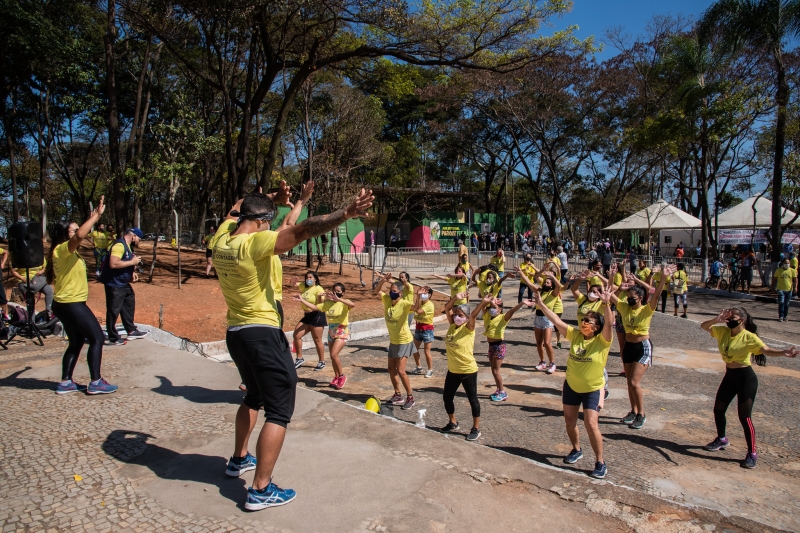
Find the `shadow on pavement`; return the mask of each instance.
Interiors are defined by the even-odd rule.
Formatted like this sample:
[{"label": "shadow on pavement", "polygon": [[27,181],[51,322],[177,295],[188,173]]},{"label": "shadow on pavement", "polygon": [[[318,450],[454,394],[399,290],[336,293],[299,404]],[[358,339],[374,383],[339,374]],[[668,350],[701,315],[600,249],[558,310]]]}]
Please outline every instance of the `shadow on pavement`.
[{"label": "shadow on pavement", "polygon": [[223,457],[189,453],[181,453],[147,442],[152,436],[142,432],[127,430],[113,430],[102,444],[103,451],[110,456],[124,463],[146,467],[161,479],[196,482],[217,487],[220,495],[234,502],[243,509],[246,486],[245,480],[241,478],[232,478],[225,475],[227,460]]},{"label": "shadow on pavement", "polygon": [[510,454],[522,457],[563,470],[584,472],[588,474],[592,470],[579,470],[571,466],[565,465],[563,462],[563,456],[551,454],[543,454],[524,448],[513,446],[487,446]]},{"label": "shadow on pavement", "polygon": [[562,395],[562,391],[556,388],[538,387],[531,386],[518,384],[507,384],[507,382],[504,386],[509,389],[525,393],[526,394],[546,394],[560,397]]},{"label": "shadow on pavement", "polygon": [[46,390],[55,391],[59,383],[55,381],[47,381],[36,378],[20,378],[19,376],[32,368],[27,366],[24,370],[20,370],[0,379],[0,387],[12,387],[21,389],[36,390]]},{"label": "shadow on pavement", "polygon": [[725,462],[741,463],[741,459],[726,457],[711,452],[703,453],[698,453],[694,450],[701,451],[705,451],[702,446],[694,445],[682,445],[666,440],[649,438],[638,434],[616,433],[603,433],[603,439],[619,441],[626,441],[646,447],[658,453],[668,461],[677,465],[668,452],[671,452],[689,457]]},{"label": "shadow on pavement", "polygon": [[170,379],[163,376],[156,376],[161,382],[160,386],[150,389],[154,392],[163,395],[177,397],[182,397],[191,402],[196,403],[218,403],[241,404],[244,394],[241,390],[217,390],[191,385],[173,385]]}]

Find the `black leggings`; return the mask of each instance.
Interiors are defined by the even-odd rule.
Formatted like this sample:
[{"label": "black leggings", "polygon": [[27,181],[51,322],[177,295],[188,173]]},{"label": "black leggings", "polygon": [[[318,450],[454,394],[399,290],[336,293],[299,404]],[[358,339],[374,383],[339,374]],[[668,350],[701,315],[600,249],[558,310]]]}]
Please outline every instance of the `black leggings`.
[{"label": "black leggings", "polygon": [[86,340],[90,341],[87,356],[91,381],[95,381],[101,378],[100,371],[104,338],[101,326],[96,318],[85,302],[64,303],[54,302],[52,306],[52,311],[61,322],[69,340],[69,344],[62,360],[62,381],[71,380],[81,351]]},{"label": "black leggings", "polygon": [[662,290],[661,295],[661,313],[665,313],[667,299],[668,297],[668,291],[666,290]]},{"label": "black leggings", "polygon": [[519,288],[518,297],[518,303],[522,302],[525,291],[527,288],[528,299],[532,299],[532,290],[531,288],[524,284],[520,284]]},{"label": "black leggings", "polygon": [[756,453],[756,440],[754,427],[751,418],[752,410],[758,387],[758,381],[755,371],[749,366],[742,368],[728,368],[718,389],[714,407],[714,415],[718,437],[726,437],[726,411],[734,397],[738,396],[738,416],[743,428],[749,452]]},{"label": "black leggings", "polygon": [[475,418],[480,417],[480,405],[477,394],[477,372],[468,374],[458,374],[448,371],[445,378],[443,397],[446,413],[450,415],[455,413],[454,398],[459,385],[462,385],[471,407],[472,415]]}]

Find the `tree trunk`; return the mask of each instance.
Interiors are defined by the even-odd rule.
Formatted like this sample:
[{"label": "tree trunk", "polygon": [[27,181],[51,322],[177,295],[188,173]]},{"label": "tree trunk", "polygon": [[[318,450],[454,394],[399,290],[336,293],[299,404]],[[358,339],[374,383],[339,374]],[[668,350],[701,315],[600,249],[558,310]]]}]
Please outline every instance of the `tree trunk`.
[{"label": "tree trunk", "polygon": [[126,215],[123,174],[122,175],[120,145],[119,140],[120,132],[115,75],[115,68],[114,45],[117,35],[116,20],[116,7],[115,0],[107,0],[107,31],[104,37],[106,77],[106,94],[108,102],[107,117],[109,156],[111,170],[113,199],[116,233],[122,235],[125,229]]},{"label": "tree trunk", "polygon": [[782,211],[781,202],[783,167],[785,144],[785,134],[787,114],[787,108],[789,97],[789,89],[786,79],[785,69],[781,61],[776,60],[778,89],[777,88],[776,101],[778,107],[775,131],[775,146],[774,165],[772,183],[771,241],[772,247],[771,262],[776,263],[780,260],[782,229],[781,225]]},{"label": "tree trunk", "polygon": [[16,223],[19,219],[19,209],[17,183],[17,178],[13,136],[13,131],[11,125],[12,121],[6,108],[5,102],[3,102],[3,118],[9,157],[9,166],[12,188],[12,223]]}]

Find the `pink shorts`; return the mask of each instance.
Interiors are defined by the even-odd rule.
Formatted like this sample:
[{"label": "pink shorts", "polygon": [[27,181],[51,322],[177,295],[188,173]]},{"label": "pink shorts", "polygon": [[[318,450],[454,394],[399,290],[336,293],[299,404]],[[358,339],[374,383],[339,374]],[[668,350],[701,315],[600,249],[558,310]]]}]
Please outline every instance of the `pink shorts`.
[{"label": "pink shorts", "polygon": [[329,342],[331,342],[338,339],[346,341],[349,339],[349,330],[347,326],[342,326],[338,324],[328,324],[328,336]]},{"label": "pink shorts", "polygon": [[506,352],[506,343],[502,341],[498,342],[493,342],[489,343],[488,356],[490,359],[495,358],[502,360],[505,358]]}]

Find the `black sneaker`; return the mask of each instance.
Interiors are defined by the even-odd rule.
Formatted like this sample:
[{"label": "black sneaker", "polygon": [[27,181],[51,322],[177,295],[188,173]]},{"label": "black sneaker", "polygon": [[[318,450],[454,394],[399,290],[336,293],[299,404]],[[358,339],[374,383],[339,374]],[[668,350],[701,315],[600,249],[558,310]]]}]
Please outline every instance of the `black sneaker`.
[{"label": "black sneaker", "polygon": [[741,467],[751,469],[755,468],[757,460],[757,453],[753,452],[748,452],[745,459],[741,463]]},{"label": "black sneaker", "polygon": [[473,427],[468,435],[467,434],[466,440],[469,441],[476,441],[481,435],[481,433],[479,429]]},{"label": "black sneaker", "polygon": [[630,425],[630,424],[634,422],[636,415],[633,411],[631,411],[620,420],[621,423]]},{"label": "black sneaker", "polygon": [[608,399],[609,395],[610,394],[608,389],[607,388],[604,392],[604,399]]},{"label": "black sneaker", "polygon": [[630,427],[634,429],[641,429],[645,423],[646,421],[646,416],[645,416],[641,414],[637,414],[634,420],[631,424]]},{"label": "black sneaker", "polygon": [[440,429],[441,432],[448,433],[454,431],[456,431],[460,429],[458,422],[454,423],[452,422],[448,422],[448,424]]},{"label": "black sneaker", "polygon": [[325,362],[324,361],[320,361],[315,367],[314,370],[315,371],[323,370],[326,366]]},{"label": "black sneaker", "polygon": [[145,331],[136,330],[127,334],[126,340],[132,340],[139,339],[143,338],[147,336],[149,332]]},{"label": "black sneaker", "polygon": [[295,360],[294,365],[296,369],[297,369],[303,365],[305,361],[304,360],[303,358],[299,358]]},{"label": "black sneaker", "polygon": [[125,345],[127,341],[122,339],[119,339],[114,341],[108,340],[107,341],[107,345],[112,346],[118,346]]},{"label": "black sneaker", "polygon": [[726,448],[730,445],[729,441],[727,437],[716,437],[715,440],[705,446],[705,450],[710,451],[717,451],[722,450]]}]

